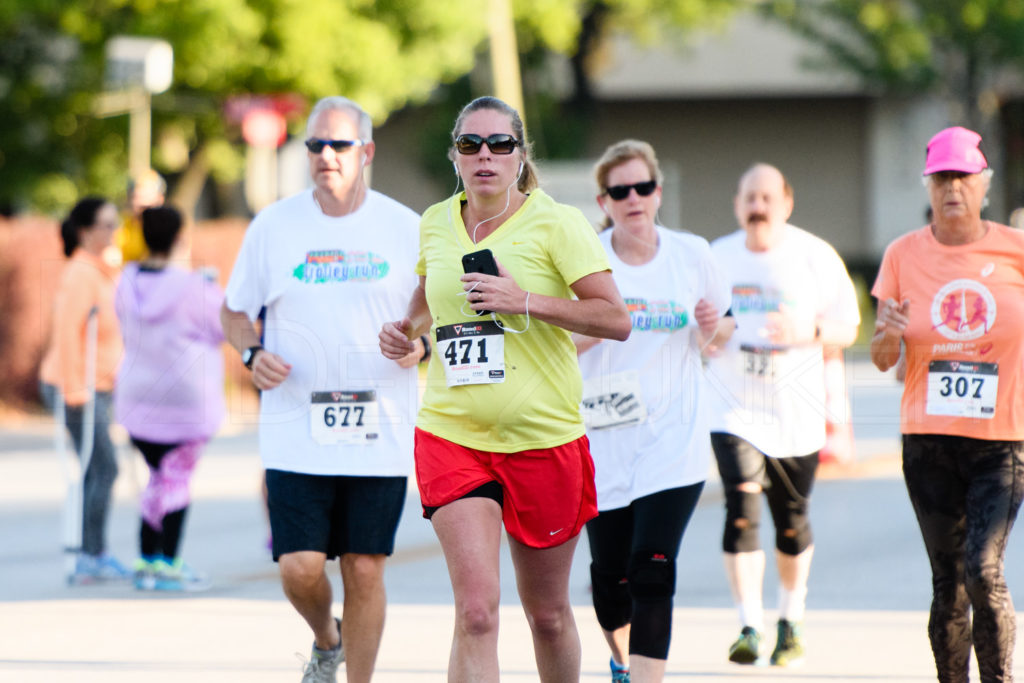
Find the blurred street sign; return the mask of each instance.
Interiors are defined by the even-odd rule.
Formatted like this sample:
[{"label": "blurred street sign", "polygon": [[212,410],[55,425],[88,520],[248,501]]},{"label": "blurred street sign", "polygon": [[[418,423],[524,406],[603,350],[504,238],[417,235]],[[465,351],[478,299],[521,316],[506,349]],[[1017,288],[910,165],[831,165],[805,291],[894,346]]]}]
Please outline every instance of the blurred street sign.
[{"label": "blurred street sign", "polygon": [[106,44],[106,85],[109,90],[141,88],[152,94],[162,93],[170,87],[173,77],[173,49],[169,43],[161,39],[129,36],[115,36]]},{"label": "blurred street sign", "polygon": [[265,108],[263,109],[252,109],[246,113],[242,120],[241,125],[243,137],[247,144],[259,147],[271,147],[275,148],[281,145],[287,138],[287,124],[284,116],[273,109]]}]

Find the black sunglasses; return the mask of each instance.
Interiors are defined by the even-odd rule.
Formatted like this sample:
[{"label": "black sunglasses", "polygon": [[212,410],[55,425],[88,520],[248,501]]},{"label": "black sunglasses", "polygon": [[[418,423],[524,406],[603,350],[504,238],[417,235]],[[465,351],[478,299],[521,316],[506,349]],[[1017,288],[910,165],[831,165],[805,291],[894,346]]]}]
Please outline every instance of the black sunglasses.
[{"label": "black sunglasses", "polygon": [[513,136],[508,134],[493,134],[485,138],[475,134],[461,134],[455,140],[455,148],[461,154],[466,155],[477,154],[485,142],[492,153],[498,155],[506,155],[511,154],[520,142]]},{"label": "black sunglasses", "polygon": [[320,154],[327,145],[335,152],[339,153],[351,147],[357,147],[366,144],[361,140],[343,140],[311,138],[305,141],[305,145],[309,151],[315,154]]},{"label": "black sunglasses", "polygon": [[629,196],[631,190],[635,189],[638,195],[644,197],[651,195],[657,187],[657,181],[652,179],[648,181],[627,185],[618,185],[607,187],[605,193],[612,199],[617,201],[625,199]]}]

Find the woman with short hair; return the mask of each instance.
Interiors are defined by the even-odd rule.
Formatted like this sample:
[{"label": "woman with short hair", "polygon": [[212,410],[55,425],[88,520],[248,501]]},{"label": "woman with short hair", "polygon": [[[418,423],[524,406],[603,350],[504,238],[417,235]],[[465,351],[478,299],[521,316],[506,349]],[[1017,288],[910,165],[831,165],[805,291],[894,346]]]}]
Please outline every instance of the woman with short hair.
[{"label": "woman with short hair", "polygon": [[1005,547],[1024,495],[1024,233],[982,218],[992,175],[978,133],[958,126],[941,130],[928,142],[924,178],[932,211],[932,222],[893,241],[886,250],[872,293],[878,300],[877,328],[871,343],[871,358],[880,371],[890,370],[905,353],[906,376],[901,405],[903,474],[931,564],[933,595],[928,630],[940,682],[967,682],[972,645],[983,682],[1011,680],[1016,617],[1004,575]]}]

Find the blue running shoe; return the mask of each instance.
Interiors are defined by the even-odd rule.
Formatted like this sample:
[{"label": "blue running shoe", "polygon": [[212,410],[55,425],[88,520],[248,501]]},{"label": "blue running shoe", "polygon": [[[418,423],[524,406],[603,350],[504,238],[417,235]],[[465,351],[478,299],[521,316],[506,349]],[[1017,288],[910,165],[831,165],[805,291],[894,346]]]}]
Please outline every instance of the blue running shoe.
[{"label": "blue running shoe", "polygon": [[609,663],[611,669],[612,683],[630,683],[630,672],[628,667],[619,667],[613,657]]},{"label": "blue running shoe", "polygon": [[105,553],[100,555],[90,555],[82,553],[76,559],[75,571],[68,578],[68,584],[73,585],[84,585],[107,581],[125,580],[131,578],[133,574],[114,557]]},{"label": "blue running shoe", "polygon": [[158,591],[177,592],[200,592],[209,589],[211,584],[205,575],[196,571],[180,558],[170,561],[166,557],[154,561],[155,578],[154,589]]}]

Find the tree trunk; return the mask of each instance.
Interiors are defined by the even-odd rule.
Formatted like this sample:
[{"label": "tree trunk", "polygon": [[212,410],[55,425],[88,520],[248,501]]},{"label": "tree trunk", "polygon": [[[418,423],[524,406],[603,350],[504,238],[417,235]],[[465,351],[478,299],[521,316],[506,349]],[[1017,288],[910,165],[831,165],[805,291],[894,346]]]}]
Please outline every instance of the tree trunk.
[{"label": "tree trunk", "polygon": [[585,117],[592,111],[594,100],[588,67],[590,59],[603,37],[605,20],[609,12],[609,6],[602,0],[598,0],[592,3],[582,20],[577,50],[570,60],[574,87],[574,92],[568,106],[574,115]]},{"label": "tree trunk", "polygon": [[207,156],[207,151],[205,145],[201,145],[192,156],[189,164],[176,185],[172,194],[169,198],[170,202],[174,203],[188,218],[194,221],[197,206],[210,173],[210,168]]}]

